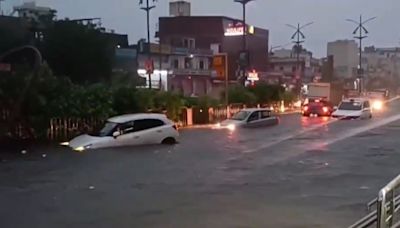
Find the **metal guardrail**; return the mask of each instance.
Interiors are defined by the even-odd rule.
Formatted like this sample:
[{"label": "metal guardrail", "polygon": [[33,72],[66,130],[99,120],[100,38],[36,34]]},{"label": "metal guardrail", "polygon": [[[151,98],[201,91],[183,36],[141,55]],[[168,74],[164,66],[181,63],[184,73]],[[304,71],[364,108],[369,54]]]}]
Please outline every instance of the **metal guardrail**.
[{"label": "metal guardrail", "polygon": [[348,228],[365,228],[372,227],[375,223],[377,228],[400,228],[400,217],[394,215],[400,211],[400,195],[396,194],[400,187],[400,175],[399,175],[383,188],[381,189],[377,198],[369,202],[367,206],[369,211],[376,203],[377,209],[370,213],[368,215],[361,219]]},{"label": "metal guardrail", "polygon": [[379,194],[377,204],[378,222],[377,220],[378,226],[376,227],[381,228],[388,228],[393,227],[393,225],[395,221],[395,214],[399,211],[400,205],[399,200],[396,200],[397,196],[396,191],[400,186],[400,175],[394,179],[379,192]]}]

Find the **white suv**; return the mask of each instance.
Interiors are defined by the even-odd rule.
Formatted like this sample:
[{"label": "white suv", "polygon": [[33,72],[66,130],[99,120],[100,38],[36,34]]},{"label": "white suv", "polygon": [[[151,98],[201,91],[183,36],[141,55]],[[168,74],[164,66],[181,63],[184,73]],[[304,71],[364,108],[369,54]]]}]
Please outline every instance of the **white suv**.
[{"label": "white suv", "polygon": [[369,100],[365,99],[349,99],[347,100],[343,100],[337,108],[332,114],[333,119],[334,118],[345,119],[365,119],[372,118],[372,113]]}]

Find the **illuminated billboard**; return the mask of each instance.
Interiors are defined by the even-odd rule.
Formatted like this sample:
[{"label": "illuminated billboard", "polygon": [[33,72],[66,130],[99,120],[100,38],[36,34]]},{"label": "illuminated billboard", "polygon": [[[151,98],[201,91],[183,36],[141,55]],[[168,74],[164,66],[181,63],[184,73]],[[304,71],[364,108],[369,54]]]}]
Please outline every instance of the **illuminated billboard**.
[{"label": "illuminated billboard", "polygon": [[[226,26],[224,35],[227,36],[242,36],[244,33],[244,27],[242,22],[238,22],[236,23],[229,23],[227,27]],[[254,26],[247,26],[247,34],[254,34],[255,29]]]}]

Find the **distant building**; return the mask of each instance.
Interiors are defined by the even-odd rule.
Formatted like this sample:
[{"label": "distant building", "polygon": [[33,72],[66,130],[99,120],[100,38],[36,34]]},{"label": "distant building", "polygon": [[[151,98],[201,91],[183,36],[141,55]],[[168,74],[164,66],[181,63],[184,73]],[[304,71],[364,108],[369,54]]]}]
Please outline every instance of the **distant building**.
[{"label": "distant building", "polygon": [[[211,63],[213,54],[211,50],[193,49],[179,47],[175,47],[168,45],[150,44],[150,56],[154,69],[153,73],[151,74],[152,84],[153,88],[159,86],[166,90],[179,93],[185,96],[196,97],[210,95],[212,88],[212,67]],[[146,63],[149,59],[146,46],[139,52],[138,61],[138,72],[140,76],[148,79],[148,74],[146,70]],[[140,51],[140,45],[138,45],[139,49]]]},{"label": "distant building", "polygon": [[53,18],[55,15],[57,11],[49,7],[45,7],[37,6],[35,2],[26,2],[19,6],[15,6],[13,9],[13,15],[15,12],[19,15],[17,16],[20,17],[27,19],[28,21],[35,22],[39,22],[44,18]]},{"label": "distant building", "polygon": [[170,2],[170,16],[190,16],[191,14],[191,5],[189,2],[178,0],[180,1],[176,1]]},{"label": "distant building", "polygon": [[[178,47],[190,49],[212,50],[214,54],[221,53],[227,53],[228,57],[228,72],[230,80],[236,80],[238,73],[238,63],[239,55],[242,50],[242,36],[245,29],[247,33],[247,46],[250,56],[250,69],[254,69],[258,72],[266,72],[268,59],[268,43],[269,31],[265,29],[257,28],[249,25],[243,26],[240,19],[235,19],[222,16],[191,16],[186,13],[181,16],[173,16],[176,14],[172,12],[171,17],[161,17],[159,20],[159,31],[157,35],[160,39],[162,44],[170,45],[174,47]],[[189,3],[181,3],[186,5]],[[175,12],[175,10],[170,11]]]},{"label": "distant building", "polygon": [[366,69],[366,73],[367,79],[379,78],[383,78],[389,81],[397,82],[400,78],[400,47],[386,48],[376,48],[373,46],[369,47],[365,47],[362,57],[363,68]]},{"label": "distant building", "polygon": [[353,40],[338,40],[333,42],[329,42],[327,46],[327,56],[333,56],[334,68],[335,73],[335,77],[339,79],[347,78],[351,78],[356,75],[358,64],[358,53],[359,51],[357,43]]},{"label": "distant building", "polygon": [[[297,53],[294,47],[293,49],[282,49],[274,51],[273,56],[270,57],[269,64],[269,71],[268,75],[276,77],[279,73],[283,76],[281,81],[284,81],[285,84],[290,84],[294,86],[300,82],[304,83],[308,83],[313,81],[315,77],[320,77],[321,65],[319,60],[314,58],[312,52],[306,50],[302,48],[301,52],[299,54],[299,63],[297,60]],[[300,67],[300,70],[298,71],[297,67]]]},{"label": "distant building", "polygon": [[[297,58],[297,52],[295,47],[291,48],[293,49],[279,49],[272,51],[274,52],[270,54],[273,55],[270,57],[279,58]],[[313,53],[309,51],[308,51],[302,47],[300,52],[299,55],[300,58],[312,58]]]}]

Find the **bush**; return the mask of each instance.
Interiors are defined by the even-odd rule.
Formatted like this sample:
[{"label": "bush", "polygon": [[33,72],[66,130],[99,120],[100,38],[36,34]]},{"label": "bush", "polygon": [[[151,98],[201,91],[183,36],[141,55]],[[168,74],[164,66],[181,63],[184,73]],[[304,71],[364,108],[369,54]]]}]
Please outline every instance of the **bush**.
[{"label": "bush", "polygon": [[245,87],[239,86],[234,86],[236,87],[232,87],[229,89],[228,100],[229,98],[229,103],[241,103],[249,105],[253,105],[256,104],[257,100],[257,98],[252,92],[248,91]]},{"label": "bush", "polygon": [[257,103],[262,104],[266,104],[279,101],[283,99],[284,88],[280,86],[274,85],[270,85],[263,83],[259,83],[252,87],[249,87],[249,91],[253,93],[256,97],[257,99]]},{"label": "bush", "polygon": [[179,120],[180,115],[182,110],[182,108],[184,105],[184,100],[177,94],[169,92],[159,92],[155,94],[154,101],[154,108],[159,110],[157,111],[166,111],[168,117],[175,121]]}]

